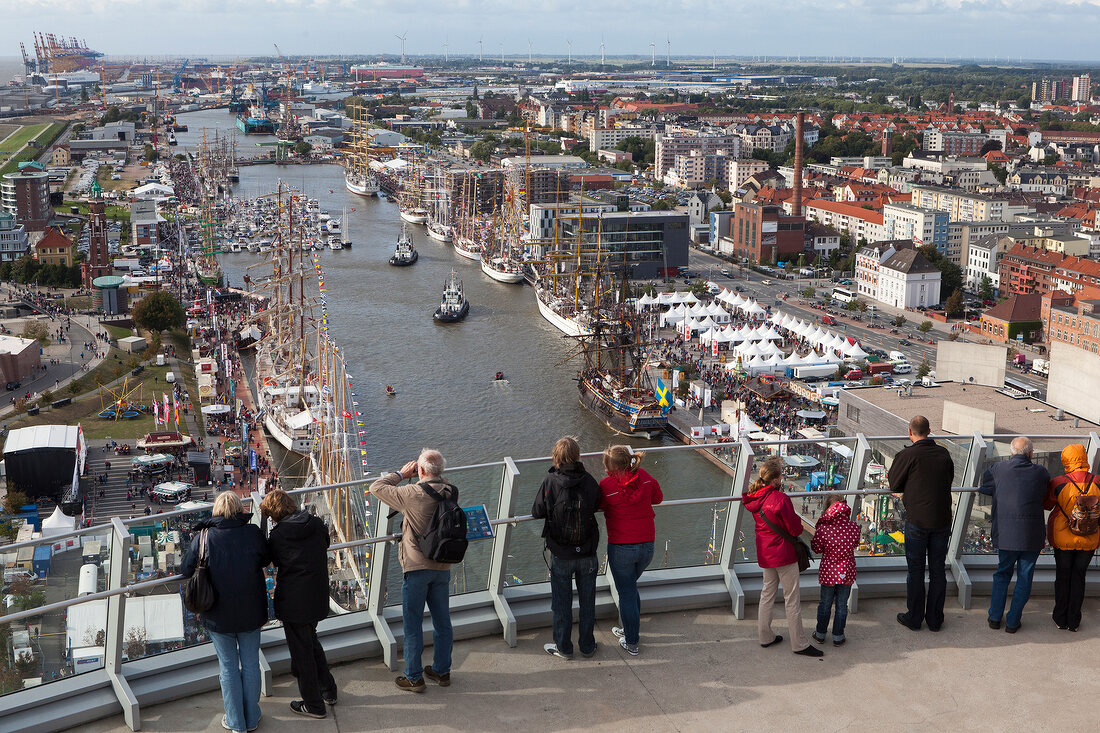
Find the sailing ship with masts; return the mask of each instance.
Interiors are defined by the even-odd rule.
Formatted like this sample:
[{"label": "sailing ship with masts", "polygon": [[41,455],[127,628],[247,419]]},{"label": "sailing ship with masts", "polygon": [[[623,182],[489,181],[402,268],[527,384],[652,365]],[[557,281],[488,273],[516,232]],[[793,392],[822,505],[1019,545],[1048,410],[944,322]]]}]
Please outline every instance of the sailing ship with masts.
[{"label": "sailing ship with masts", "polygon": [[429,212],[425,205],[425,180],[422,164],[420,151],[409,147],[406,153],[408,165],[405,170],[399,200],[401,219],[412,224],[424,224],[428,222]]},{"label": "sailing ship with masts", "polygon": [[521,210],[522,204],[518,193],[514,190],[506,195],[504,217],[490,228],[488,240],[483,244],[480,266],[483,272],[496,281],[509,284],[522,284],[525,280],[522,262],[514,255],[521,250],[521,245],[525,231]]},{"label": "sailing ship with masts", "polygon": [[365,119],[365,108],[358,105],[350,106],[351,115],[350,141],[344,156],[345,180],[346,188],[353,193],[363,196],[372,196],[378,194],[380,187],[377,178],[370,165],[371,158],[370,151],[371,137],[367,131],[369,126]]},{"label": "sailing ship with masts", "polygon": [[[649,345],[643,342],[643,317],[628,303],[628,281],[624,270],[617,284],[609,276],[606,291],[600,290],[603,283],[602,265],[597,264],[595,276],[597,284],[590,302],[591,334],[579,338],[584,363],[578,374],[579,402],[614,430],[626,434],[641,434],[652,438],[667,426],[667,413],[657,401],[647,370]],[[610,294],[615,296],[609,305],[604,302]]]},{"label": "sailing ship with masts", "polygon": [[449,189],[444,183],[445,173],[437,167],[426,180],[427,185],[425,191],[428,208],[427,232],[429,237],[443,243],[451,243],[453,236],[453,229],[451,221],[451,205]]}]

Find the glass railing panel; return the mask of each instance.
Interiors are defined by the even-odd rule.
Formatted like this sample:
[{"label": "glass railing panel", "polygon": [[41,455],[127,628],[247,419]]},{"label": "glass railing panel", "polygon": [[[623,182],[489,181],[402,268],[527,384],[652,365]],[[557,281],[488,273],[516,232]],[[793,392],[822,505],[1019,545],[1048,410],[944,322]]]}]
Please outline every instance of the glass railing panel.
[{"label": "glass railing panel", "polygon": [[[963,548],[964,554],[996,554],[992,538],[992,497],[980,494],[975,495]],[[1052,477],[1064,474],[1060,453],[1067,445],[1076,444],[1087,445],[1087,437],[1033,439],[1033,462],[1045,467]],[[980,484],[985,471],[998,462],[1008,459],[1011,454],[1011,437],[986,439],[987,447],[982,465],[978,467],[976,483]],[[1052,554],[1052,549],[1049,545],[1043,549],[1043,554]]]},{"label": "glass railing panel", "polygon": [[[374,536],[377,513],[373,502],[365,495],[363,485],[308,492],[296,495],[297,504],[322,519],[328,529],[330,545],[352,542]],[[330,615],[366,610],[370,565],[375,547],[368,545],[331,551],[328,556]],[[270,568],[267,572],[269,595],[277,581],[277,574]]]},{"label": "glass railing panel", "polygon": [[[495,518],[498,511],[504,463],[497,463],[492,465],[463,469],[448,469],[443,476],[459,489],[459,505],[465,508],[484,505],[490,518]],[[492,550],[492,539],[471,541],[463,561],[451,567],[451,595],[487,590]],[[389,548],[393,554],[387,566],[386,583],[386,605],[399,605],[401,601],[402,570],[399,559],[399,547],[395,544]],[[397,514],[390,521],[390,533],[401,531],[401,515]],[[380,510],[372,496],[372,511],[392,512],[383,504]]]},{"label": "glass railing panel", "polygon": [[[31,685],[44,684],[103,667],[106,626],[106,600],[101,599],[7,623],[0,623],[0,693],[10,693]],[[109,530],[56,540],[45,538],[13,550],[0,545],[0,568],[4,574],[0,595],[0,615],[19,613],[106,590],[110,551]]]},{"label": "glass railing panel", "polygon": [[[896,455],[912,443],[906,438],[888,439],[877,439],[869,436],[871,455],[864,479],[864,488],[890,488],[887,475]],[[947,449],[952,459],[954,469],[951,483],[953,487],[961,486],[966,475],[973,440],[973,436],[934,436],[935,443]],[[952,516],[957,508],[959,499],[959,494],[952,494]],[[891,506],[891,511],[898,511],[899,507]]]}]

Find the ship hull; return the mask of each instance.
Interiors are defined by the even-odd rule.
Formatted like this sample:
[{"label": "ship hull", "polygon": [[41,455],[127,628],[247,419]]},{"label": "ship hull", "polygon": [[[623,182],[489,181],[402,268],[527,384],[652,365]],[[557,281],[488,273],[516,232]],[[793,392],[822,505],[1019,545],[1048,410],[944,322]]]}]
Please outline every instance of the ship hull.
[{"label": "ship hull", "polygon": [[357,195],[368,197],[375,196],[379,191],[378,183],[371,180],[362,183],[352,180],[345,175],[345,187],[351,192]]},{"label": "ship hull", "polygon": [[395,255],[389,259],[389,264],[393,266],[402,267],[410,266],[418,261],[418,253],[414,250],[411,256],[407,259],[399,258]]},{"label": "ship hull", "polygon": [[409,223],[422,225],[426,224],[428,217],[426,213],[415,211],[404,211],[400,212],[400,219]]},{"label": "ship hull", "polygon": [[514,284],[519,284],[523,283],[525,278],[522,272],[516,273],[498,270],[492,267],[487,259],[481,258],[481,268],[483,272],[491,278],[501,283]]},{"label": "ship hull", "polygon": [[480,261],[481,257],[481,253],[477,251],[463,248],[456,241],[453,246],[455,252],[460,256],[472,261]]},{"label": "ship hull", "polygon": [[469,303],[467,300],[457,313],[445,313],[440,309],[435,310],[433,317],[437,322],[446,323],[454,323],[462,320],[469,314]]},{"label": "ship hull", "polygon": [[264,418],[264,425],[270,435],[274,438],[287,450],[302,455],[308,455],[312,449],[312,440],[305,438],[301,438],[295,439],[285,431],[282,428],[273,418],[269,412]]},{"label": "ship hull", "polygon": [[536,296],[536,301],[539,311],[542,317],[565,334],[565,335],[575,337],[585,335],[591,335],[591,329],[581,325],[572,319],[566,318],[557,313],[540,298]]},{"label": "ship hull", "polygon": [[596,388],[585,378],[579,381],[579,403],[602,420],[610,428],[619,433],[635,435],[643,435],[651,438],[662,432],[667,426],[667,416],[647,414],[647,410],[640,410],[620,401]]},{"label": "ship hull", "polygon": [[427,232],[429,237],[443,243],[450,243],[452,240],[452,235],[449,230],[438,230],[430,226],[429,225]]}]

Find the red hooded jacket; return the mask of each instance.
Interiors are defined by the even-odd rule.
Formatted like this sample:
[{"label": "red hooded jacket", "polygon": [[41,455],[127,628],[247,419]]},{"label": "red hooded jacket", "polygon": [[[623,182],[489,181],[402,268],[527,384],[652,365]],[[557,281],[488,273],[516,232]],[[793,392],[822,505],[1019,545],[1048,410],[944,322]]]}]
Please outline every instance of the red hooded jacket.
[{"label": "red hooded jacket", "polygon": [[632,472],[627,471],[608,476],[600,482],[601,496],[600,507],[605,515],[608,543],[615,544],[635,544],[655,541],[654,512],[651,506],[663,502],[663,496],[659,483],[642,468]]},{"label": "red hooded jacket", "polygon": [[860,534],[860,526],[850,519],[851,508],[844,502],[838,501],[829,507],[817,522],[811,545],[813,551],[821,554],[819,569],[819,584],[823,586],[852,585],[856,577],[856,565],[854,553],[859,544]]},{"label": "red hooded jacket", "polygon": [[767,485],[743,497],[743,506],[754,515],[755,526],[757,561],[761,568],[775,568],[797,563],[797,555],[793,545],[769,527],[759,515],[762,510],[772,522],[796,538],[802,533],[803,527],[790,499],[776,485]]}]

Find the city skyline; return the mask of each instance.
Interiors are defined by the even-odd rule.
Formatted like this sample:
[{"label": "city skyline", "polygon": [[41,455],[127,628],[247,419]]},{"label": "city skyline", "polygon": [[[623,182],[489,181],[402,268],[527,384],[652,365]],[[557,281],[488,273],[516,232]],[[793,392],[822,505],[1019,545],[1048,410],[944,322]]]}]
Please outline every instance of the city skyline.
[{"label": "city skyline", "polygon": [[[35,30],[86,39],[90,46],[110,56],[187,55],[244,56],[273,55],[275,42],[285,55],[400,55],[403,35],[406,55],[499,58],[551,57],[599,58],[602,50],[610,58],[634,57],[721,58],[899,58],[1081,63],[1098,62],[1090,44],[1071,45],[1054,33],[1036,35],[1034,27],[1073,27],[1076,39],[1100,31],[1100,0],[1054,0],[1039,7],[1016,0],[927,0],[916,8],[874,0],[841,0],[826,7],[804,0],[791,0],[780,14],[773,7],[734,7],[712,0],[681,0],[677,3],[611,0],[596,7],[574,0],[552,0],[519,7],[496,0],[484,2],[424,0],[406,11],[389,4],[346,0],[234,0],[230,5],[212,0],[115,0],[31,0],[19,3],[4,0],[3,56],[14,55],[20,42],[30,45]],[[119,33],[119,15],[126,17],[126,33]]]}]

